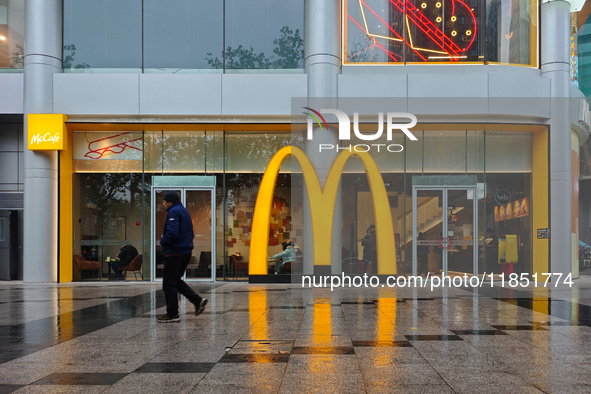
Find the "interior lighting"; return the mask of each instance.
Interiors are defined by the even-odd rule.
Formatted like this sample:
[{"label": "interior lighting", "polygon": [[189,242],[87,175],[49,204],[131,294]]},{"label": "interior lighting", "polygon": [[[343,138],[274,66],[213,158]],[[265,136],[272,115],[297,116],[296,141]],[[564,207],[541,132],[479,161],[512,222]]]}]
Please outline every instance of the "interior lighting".
[{"label": "interior lighting", "polygon": [[0,41],[5,41],[6,39],[7,38],[3,35],[0,35]]}]

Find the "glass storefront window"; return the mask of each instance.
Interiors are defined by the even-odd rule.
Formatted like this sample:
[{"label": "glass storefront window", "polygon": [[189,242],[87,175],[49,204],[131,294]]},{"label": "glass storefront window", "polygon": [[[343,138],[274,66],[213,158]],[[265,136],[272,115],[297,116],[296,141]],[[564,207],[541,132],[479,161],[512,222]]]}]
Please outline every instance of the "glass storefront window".
[{"label": "glass storefront window", "polygon": [[[74,209],[79,220],[74,232],[74,248],[88,260],[94,260],[102,263],[101,275],[107,277],[111,272],[109,262],[117,257],[123,245],[133,245],[142,255],[143,245],[142,229],[141,225],[144,221],[142,173],[85,173],[77,175],[76,181],[80,186],[74,197],[78,202]],[[148,272],[148,268],[144,266],[144,274]]]},{"label": "glass storefront window", "polygon": [[343,21],[345,27],[344,64],[396,64],[419,63],[497,63],[516,64],[537,67],[538,1],[494,0],[425,0],[414,2],[379,0],[345,0]]},{"label": "glass storefront window", "polygon": [[223,58],[219,52],[213,52],[207,62],[215,68],[224,68],[228,70],[249,70],[264,69],[287,70],[303,69],[304,49],[304,3],[299,1],[277,0],[225,0],[225,50]]},{"label": "glass storefront window", "polygon": [[[232,266],[232,255],[244,256],[247,261],[250,250],[250,243],[252,220],[255,204],[263,174],[269,162],[275,153],[283,147],[292,144],[292,136],[290,132],[280,133],[226,133],[226,171],[225,175],[226,199],[226,218],[224,231],[226,251],[229,260],[226,271],[226,276],[233,277],[246,277],[248,273],[238,267]],[[283,163],[276,185],[270,222],[269,257],[282,251],[282,242],[287,241],[298,242],[297,235],[292,229],[292,219],[296,210],[301,210],[301,205],[295,204],[292,200],[292,189],[291,160],[287,159]]]},{"label": "glass storefront window", "polygon": [[[107,257],[115,258],[121,245],[132,244],[144,255],[143,279],[149,279],[151,266],[151,189],[153,176],[216,175],[216,206],[199,212],[199,221],[216,214],[216,229],[208,228],[207,235],[215,231],[217,242],[215,249],[218,279],[247,277],[247,270],[238,264],[234,267],[230,256],[239,256],[248,261],[253,213],[262,177],[272,156],[285,145],[301,145],[303,135],[292,135],[285,127],[264,125],[260,127],[229,125],[230,131],[219,125],[203,125],[203,130],[181,130],[182,126],[168,125],[156,131],[75,131],[72,136],[74,148],[74,251],[103,262],[103,277],[108,274]],[[428,259],[438,259],[439,239],[446,216],[448,231],[452,229],[457,247],[447,259],[449,270],[470,271],[471,256],[477,254],[478,272],[499,273],[510,267],[514,272],[531,272],[533,235],[530,209],[532,205],[533,133],[526,127],[502,130],[467,130],[449,125],[424,125],[425,130],[413,130],[419,141],[407,141],[401,136],[394,136],[393,143],[400,142],[406,147],[403,152],[370,151],[383,177],[392,218],[399,274],[411,274],[413,266],[413,190],[416,185],[424,185],[417,201],[417,234],[424,231],[430,247]],[[342,266],[345,273],[375,272],[375,265],[367,264],[362,240],[375,220],[372,197],[367,177],[358,159],[351,158],[341,176]],[[308,245],[304,245],[303,210],[305,198],[303,176],[296,160],[287,159],[278,174],[270,217],[269,257],[280,252],[284,241],[295,242],[303,251]],[[500,241],[513,248],[508,257],[500,256]],[[478,251],[466,243],[472,240],[478,243]],[[498,263],[503,259],[515,259],[515,263]],[[463,261],[457,253],[468,250]],[[447,207],[443,208],[443,195],[447,196]],[[270,273],[274,264],[269,262]]]},{"label": "glass storefront window", "polygon": [[205,146],[205,131],[150,131],[145,133],[145,171],[157,173],[204,173],[206,168],[206,162],[207,158]]},{"label": "glass storefront window", "polygon": [[[190,0],[173,0],[162,2],[151,0],[64,0],[64,28],[63,67],[66,72],[115,72],[178,73],[218,73],[230,70],[283,70],[279,72],[303,72],[304,44],[304,3],[284,0],[233,0],[206,2],[197,2]],[[0,0],[0,34],[2,19],[2,0]]]},{"label": "glass storefront window", "polygon": [[142,67],[142,0],[64,0],[63,67],[65,72],[140,72]]},{"label": "glass storefront window", "polygon": [[141,132],[117,131],[119,132],[73,132],[74,160],[75,172],[142,172],[143,148],[143,136]]},{"label": "glass storefront window", "polygon": [[21,72],[24,67],[25,19],[24,12],[25,0],[0,0],[0,72]]},{"label": "glass storefront window", "polygon": [[208,2],[189,0],[169,0],[165,2],[154,0],[144,0],[144,54],[144,64],[145,72],[158,73],[180,73],[212,70],[217,68],[215,63],[211,62],[211,53],[218,53],[223,46],[223,1],[212,1]]},{"label": "glass storefront window", "polygon": [[538,20],[538,2],[533,0],[527,1],[503,0],[486,0],[486,61],[494,63],[537,66],[538,48],[538,34],[537,30]]}]

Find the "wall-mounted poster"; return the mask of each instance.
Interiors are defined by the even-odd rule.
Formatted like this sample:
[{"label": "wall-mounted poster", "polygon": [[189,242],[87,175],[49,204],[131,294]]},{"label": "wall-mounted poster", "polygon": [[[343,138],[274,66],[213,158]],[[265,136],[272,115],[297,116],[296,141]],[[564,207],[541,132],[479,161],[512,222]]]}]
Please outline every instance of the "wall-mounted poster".
[{"label": "wall-mounted poster", "polygon": [[502,221],[529,216],[529,198],[523,198],[509,203],[503,206],[495,206],[494,211],[494,222]]}]

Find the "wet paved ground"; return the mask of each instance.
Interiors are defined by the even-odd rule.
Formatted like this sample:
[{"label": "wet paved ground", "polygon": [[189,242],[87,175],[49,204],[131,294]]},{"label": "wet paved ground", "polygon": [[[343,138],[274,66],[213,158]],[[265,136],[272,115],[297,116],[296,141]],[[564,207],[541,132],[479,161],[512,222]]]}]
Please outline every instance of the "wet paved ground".
[{"label": "wet paved ground", "polygon": [[323,288],[310,289],[295,285],[251,285],[243,283],[201,283],[192,285],[210,300],[206,313],[196,318],[193,306],[181,301],[181,323],[157,323],[154,316],[164,312],[164,300],[158,284],[126,282],[90,282],[71,284],[25,284],[17,282],[0,282],[0,393],[69,393],[117,393],[352,392],[489,393],[591,392],[591,276],[576,280],[573,287],[527,289],[403,289],[371,288],[330,290]]}]

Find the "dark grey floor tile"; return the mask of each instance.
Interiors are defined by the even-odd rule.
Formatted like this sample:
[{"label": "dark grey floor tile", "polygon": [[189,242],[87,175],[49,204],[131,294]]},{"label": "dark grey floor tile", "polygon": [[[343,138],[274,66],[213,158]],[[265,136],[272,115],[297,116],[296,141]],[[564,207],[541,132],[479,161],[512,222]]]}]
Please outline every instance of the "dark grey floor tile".
[{"label": "dark grey floor tile", "polygon": [[0,385],[0,394],[6,394],[11,393],[25,386],[17,385]]},{"label": "dark grey floor tile", "polygon": [[33,383],[41,385],[47,384],[52,385],[112,385],[129,374],[123,373],[54,373]]},{"label": "dark grey floor tile", "polygon": [[153,363],[147,363],[133,372],[138,373],[208,373],[215,365],[215,363],[191,362],[180,363],[174,362],[157,362]]},{"label": "dark grey floor tile", "polygon": [[375,340],[352,340],[353,347],[412,347],[412,344],[408,341],[399,341],[391,340],[393,341]]},{"label": "dark grey floor tile", "polygon": [[315,355],[324,354],[354,354],[354,347],[340,347],[322,346],[317,347],[294,347],[292,350],[292,354],[317,354]]},{"label": "dark grey floor tile", "polygon": [[508,335],[508,334],[500,330],[449,330],[452,332],[457,335]]},{"label": "dark grey floor tile", "polygon": [[548,321],[540,322],[532,321],[531,323],[535,325],[546,327],[547,326],[578,326],[582,325],[578,322],[560,321]]},{"label": "dark grey floor tile", "polygon": [[543,327],[536,325],[530,325],[532,326],[524,325],[493,325],[491,326],[499,330],[520,331],[534,331],[538,330],[542,331],[546,331],[547,329]]},{"label": "dark grey floor tile", "polygon": [[289,310],[302,309],[306,309],[306,307],[304,306],[272,306],[268,309],[285,309]]},{"label": "dark grey floor tile", "polygon": [[221,363],[287,363],[289,360],[290,354],[226,354],[218,361]]},{"label": "dark grey floor tile", "polygon": [[454,341],[459,340],[461,342],[462,338],[456,335],[405,335],[406,338],[410,341]]}]

